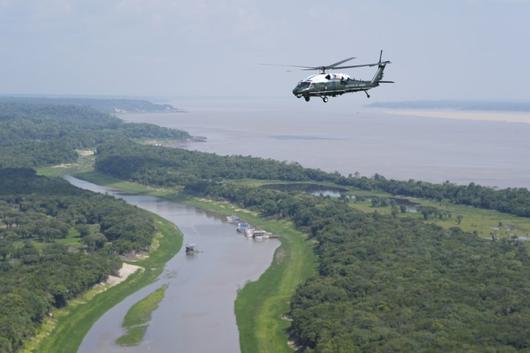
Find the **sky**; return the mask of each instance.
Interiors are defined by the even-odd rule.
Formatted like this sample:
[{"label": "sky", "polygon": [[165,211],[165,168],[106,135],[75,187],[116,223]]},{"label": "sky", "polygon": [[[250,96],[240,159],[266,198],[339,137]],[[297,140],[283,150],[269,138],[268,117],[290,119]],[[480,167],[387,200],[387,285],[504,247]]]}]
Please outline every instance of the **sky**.
[{"label": "sky", "polygon": [[[190,97],[218,96],[287,97],[297,82],[307,76],[307,72],[260,65],[260,63],[279,63],[314,66],[332,63],[347,57],[356,56],[355,64],[377,61],[379,49],[384,49],[384,58],[393,61],[386,71],[385,79],[398,82],[378,89],[378,100],[461,99],[530,100],[530,44],[530,0],[356,1],[213,0],[172,1],[166,0],[0,0],[0,94],[91,95]],[[372,79],[374,68],[345,72],[357,78]]]}]

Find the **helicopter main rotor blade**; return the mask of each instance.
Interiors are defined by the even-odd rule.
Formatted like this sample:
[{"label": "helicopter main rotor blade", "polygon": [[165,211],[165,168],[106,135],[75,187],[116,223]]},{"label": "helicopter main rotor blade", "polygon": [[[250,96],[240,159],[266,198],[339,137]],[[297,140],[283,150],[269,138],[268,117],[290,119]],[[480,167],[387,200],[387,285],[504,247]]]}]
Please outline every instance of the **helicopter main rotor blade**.
[{"label": "helicopter main rotor blade", "polygon": [[337,66],[353,59],[355,59],[355,57],[351,57],[337,62],[330,65],[318,66],[305,66],[295,65],[277,64],[273,64],[263,63],[259,65],[270,66],[291,67],[299,68],[303,70],[320,70],[324,71],[328,69],[333,69],[337,67]]},{"label": "helicopter main rotor blade", "polygon": [[334,70],[339,69],[355,68],[364,67],[370,67],[377,66],[381,64],[388,64],[392,62],[388,61],[383,61],[385,62],[381,62],[369,64],[354,65],[342,66],[338,66],[333,68]]},{"label": "helicopter main rotor blade", "polygon": [[268,66],[285,67],[292,67],[304,69],[309,69],[313,70],[314,69],[318,69],[310,66],[288,65],[286,64],[275,64],[261,63],[260,65],[264,66]]},{"label": "helicopter main rotor blade", "polygon": [[345,59],[332,64],[324,67],[328,68],[326,69],[330,69],[334,68],[339,65],[351,60],[355,59],[357,57],[352,57]]}]

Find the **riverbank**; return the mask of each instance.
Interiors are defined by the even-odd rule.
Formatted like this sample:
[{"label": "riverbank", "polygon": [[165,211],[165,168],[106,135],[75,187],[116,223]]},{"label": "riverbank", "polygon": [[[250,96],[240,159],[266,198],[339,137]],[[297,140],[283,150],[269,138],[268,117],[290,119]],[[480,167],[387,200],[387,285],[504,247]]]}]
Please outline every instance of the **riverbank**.
[{"label": "riverbank", "polygon": [[102,292],[98,292],[94,289],[88,292],[80,298],[71,302],[67,307],[54,312],[54,317],[46,322],[37,336],[36,343],[31,343],[21,352],[26,353],[69,353],[76,352],[86,334],[95,322],[107,311],[126,297],[153,282],[163,270],[165,263],[175,255],[182,246],[182,234],[173,224],[154,214],[153,215],[158,233],[156,237],[160,243],[156,250],[151,253],[149,257],[135,262],[134,265],[142,267],[146,270],[136,272],[123,282]]},{"label": "riverbank", "polygon": [[290,299],[298,286],[315,272],[316,260],[312,250],[312,243],[308,241],[304,234],[294,229],[293,223],[283,220],[265,219],[250,211],[241,209],[229,203],[197,198],[186,198],[179,194],[177,190],[153,188],[135,183],[127,182],[96,172],[78,174],[77,177],[91,182],[125,191],[151,195],[185,203],[195,207],[221,215],[236,215],[257,226],[280,236],[281,245],[276,251],[271,265],[260,277],[257,281],[247,283],[239,292],[235,304],[235,311],[239,332],[241,353],[249,353],[268,352],[272,353],[293,352],[288,343],[288,337],[287,330],[289,323],[285,316],[289,309]]}]

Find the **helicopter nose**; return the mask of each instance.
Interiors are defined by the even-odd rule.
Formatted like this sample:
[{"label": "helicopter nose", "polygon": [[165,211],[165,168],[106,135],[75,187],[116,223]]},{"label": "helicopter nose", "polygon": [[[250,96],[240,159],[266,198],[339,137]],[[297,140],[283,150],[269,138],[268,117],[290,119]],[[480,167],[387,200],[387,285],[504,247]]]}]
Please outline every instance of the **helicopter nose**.
[{"label": "helicopter nose", "polygon": [[292,93],[296,96],[298,96],[300,92],[301,91],[297,88],[299,87],[295,87],[292,91]]}]

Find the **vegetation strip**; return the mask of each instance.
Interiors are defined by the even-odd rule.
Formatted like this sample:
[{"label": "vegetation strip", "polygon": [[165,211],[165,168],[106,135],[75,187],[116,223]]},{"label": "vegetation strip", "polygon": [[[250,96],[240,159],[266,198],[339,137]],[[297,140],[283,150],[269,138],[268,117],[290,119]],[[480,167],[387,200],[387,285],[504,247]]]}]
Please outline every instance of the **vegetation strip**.
[{"label": "vegetation strip", "polygon": [[137,345],[142,341],[148,326],[153,311],[157,309],[164,296],[167,286],[163,286],[139,301],[130,308],[124,318],[122,325],[122,327],[126,329],[126,333],[117,339],[115,342],[123,346],[130,346]]},{"label": "vegetation strip", "polygon": [[69,353],[76,352],[85,335],[96,321],[108,310],[131,294],[153,282],[163,270],[165,263],[177,253],[182,244],[182,233],[171,223],[158,216],[154,215],[157,229],[164,236],[159,239],[161,246],[147,258],[136,262],[134,264],[144,267],[146,271],[140,271],[130,276],[128,280],[97,295],[88,301],[64,310],[61,314],[55,317],[56,322],[55,327],[47,337],[43,339],[39,347],[29,352],[50,353]]}]

